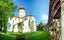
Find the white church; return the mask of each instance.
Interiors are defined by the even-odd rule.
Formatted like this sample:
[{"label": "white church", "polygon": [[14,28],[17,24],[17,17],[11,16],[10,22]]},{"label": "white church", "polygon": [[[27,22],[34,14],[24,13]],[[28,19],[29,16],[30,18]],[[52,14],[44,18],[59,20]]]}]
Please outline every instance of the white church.
[{"label": "white church", "polygon": [[9,16],[8,23],[7,31],[12,32],[23,32],[21,33],[28,32],[35,32],[36,30],[36,24],[34,16],[30,15],[25,15],[25,10],[23,6],[21,6],[18,11],[19,12],[19,16],[15,16],[11,19]]}]

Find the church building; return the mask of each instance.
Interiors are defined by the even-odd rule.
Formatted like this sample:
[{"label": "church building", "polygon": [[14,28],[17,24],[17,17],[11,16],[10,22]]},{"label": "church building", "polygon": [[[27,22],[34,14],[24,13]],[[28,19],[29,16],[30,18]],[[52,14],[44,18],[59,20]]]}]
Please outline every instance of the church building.
[{"label": "church building", "polygon": [[9,16],[8,23],[7,31],[12,32],[23,32],[21,33],[30,32],[35,32],[36,30],[36,26],[35,17],[34,16],[30,14],[31,15],[25,15],[25,10],[23,6],[21,6],[18,11],[19,12],[19,16],[15,16],[11,19]]}]

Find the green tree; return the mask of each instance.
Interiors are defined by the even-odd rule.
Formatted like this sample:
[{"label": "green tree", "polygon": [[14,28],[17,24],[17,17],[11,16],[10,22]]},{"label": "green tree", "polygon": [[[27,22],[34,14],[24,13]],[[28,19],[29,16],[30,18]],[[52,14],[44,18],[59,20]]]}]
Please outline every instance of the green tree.
[{"label": "green tree", "polygon": [[38,30],[42,30],[43,28],[43,23],[41,21],[38,25],[37,31]]},{"label": "green tree", "polygon": [[0,28],[1,30],[4,26],[4,30],[6,30],[8,19],[9,16],[13,15],[16,9],[16,5],[11,1],[13,0],[0,0]]}]

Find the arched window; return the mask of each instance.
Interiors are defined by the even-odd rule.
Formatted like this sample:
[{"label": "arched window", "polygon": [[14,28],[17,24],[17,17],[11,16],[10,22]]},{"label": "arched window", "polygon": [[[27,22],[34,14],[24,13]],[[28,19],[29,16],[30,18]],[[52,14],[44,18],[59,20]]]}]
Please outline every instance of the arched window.
[{"label": "arched window", "polygon": [[9,22],[8,24],[8,28],[10,31],[10,28],[11,24]]}]

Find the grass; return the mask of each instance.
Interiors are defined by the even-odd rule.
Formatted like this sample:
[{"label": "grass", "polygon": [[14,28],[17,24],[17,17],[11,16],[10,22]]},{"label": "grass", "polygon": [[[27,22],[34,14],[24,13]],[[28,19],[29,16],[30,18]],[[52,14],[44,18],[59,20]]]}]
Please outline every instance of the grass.
[{"label": "grass", "polygon": [[27,35],[26,40],[51,40],[51,38],[50,34],[46,31],[39,31],[38,33],[33,35],[34,36],[28,36]]},{"label": "grass", "polygon": [[0,34],[0,40],[15,40],[15,37],[10,36],[2,34]]},{"label": "grass", "polygon": [[[7,36],[2,34],[0,34],[0,39],[5,40],[15,40],[16,39],[16,36],[25,36],[25,40],[51,40],[51,38],[50,34],[46,31],[37,31],[35,32],[22,33],[12,33],[10,34],[15,36],[15,37],[11,36]],[[8,35],[10,35],[9,33]]]}]

